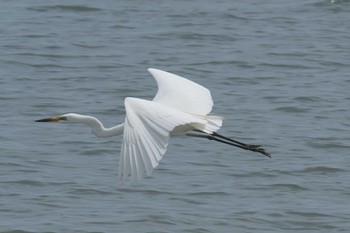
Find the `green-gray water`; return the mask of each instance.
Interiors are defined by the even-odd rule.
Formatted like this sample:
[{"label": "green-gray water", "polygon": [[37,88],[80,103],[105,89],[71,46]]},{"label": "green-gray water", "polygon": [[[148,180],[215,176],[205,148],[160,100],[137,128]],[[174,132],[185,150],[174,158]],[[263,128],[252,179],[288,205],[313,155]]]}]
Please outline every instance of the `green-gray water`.
[{"label": "green-gray water", "polygon": [[[350,1],[309,0],[305,1],[154,1],[4,1],[0,1],[0,107],[0,150],[0,232],[82,232],[190,232],[195,233],[260,232],[348,232],[350,228],[350,122]],[[117,183],[117,174],[121,138],[97,139],[86,126],[34,123],[36,119],[69,112],[93,115],[110,127],[124,120],[123,99],[128,96],[152,99],[156,91],[155,81],[147,71],[149,67],[162,69],[184,76],[211,89],[215,104],[213,113],[225,117],[221,133],[249,143],[261,144],[272,153],[273,159],[264,156],[213,142],[192,138],[172,138],[166,155],[152,176],[140,182]]]}]

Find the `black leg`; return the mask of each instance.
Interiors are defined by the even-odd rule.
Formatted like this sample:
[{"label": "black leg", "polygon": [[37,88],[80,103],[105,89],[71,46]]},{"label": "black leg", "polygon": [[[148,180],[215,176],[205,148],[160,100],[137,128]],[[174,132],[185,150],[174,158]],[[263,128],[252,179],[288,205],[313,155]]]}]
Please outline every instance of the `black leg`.
[{"label": "black leg", "polygon": [[226,137],[215,132],[212,135],[212,136],[221,138],[225,140],[233,142],[246,147],[246,146],[255,147],[262,147],[259,145],[252,145],[246,144],[236,140]]},{"label": "black leg", "polygon": [[256,145],[246,144],[238,141],[221,135],[216,133],[210,134],[212,135],[206,134],[193,134],[189,133],[186,135],[190,136],[204,138],[211,140],[217,141],[223,143],[230,145],[246,150],[248,150],[261,153],[262,154],[271,158],[271,154],[269,153],[263,148],[259,145]]}]

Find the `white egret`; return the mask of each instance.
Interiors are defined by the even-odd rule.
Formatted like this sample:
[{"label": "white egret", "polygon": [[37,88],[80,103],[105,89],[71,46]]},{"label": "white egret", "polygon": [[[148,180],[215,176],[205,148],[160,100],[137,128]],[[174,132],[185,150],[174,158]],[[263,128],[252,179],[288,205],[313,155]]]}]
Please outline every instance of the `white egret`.
[{"label": "white egret", "polygon": [[99,120],[91,116],[82,115],[71,113],[49,118],[37,120],[36,122],[54,122],[79,123],[88,125],[96,136],[102,138],[115,136],[123,134],[123,140],[119,165],[118,175],[120,179],[127,177],[131,174],[132,178],[138,180],[147,175],[151,175],[152,171],[159,163],[166,151],[170,136],[179,136],[183,135],[204,138],[224,143],[247,150],[258,152],[270,157],[270,154],[264,150],[261,146],[247,144],[228,138],[216,133],[221,128],[223,119],[219,116],[208,115],[212,109],[213,103],[210,91],[204,87],[180,76],[156,69],[151,68],[147,70],[152,74],[156,81],[158,86],[158,92],[152,101],[136,98],[126,97],[125,102],[126,117],[124,123],[110,128],[105,128]]}]

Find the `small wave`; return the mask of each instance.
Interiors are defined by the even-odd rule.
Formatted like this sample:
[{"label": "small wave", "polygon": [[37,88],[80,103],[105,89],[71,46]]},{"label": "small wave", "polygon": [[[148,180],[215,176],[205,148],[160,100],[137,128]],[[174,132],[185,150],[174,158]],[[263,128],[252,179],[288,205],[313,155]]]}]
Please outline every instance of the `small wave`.
[{"label": "small wave", "polygon": [[301,186],[302,185],[294,184],[289,184],[280,183],[276,184],[268,185],[270,187],[280,189],[280,188],[289,189],[295,191],[299,191],[306,190],[308,189]]},{"label": "small wave", "polygon": [[6,181],[1,183],[5,183],[17,184],[21,185],[32,186],[38,187],[45,186],[45,184],[43,182],[31,180],[17,180],[13,181]]},{"label": "small wave", "polygon": [[239,16],[231,12],[229,13],[225,13],[221,15],[222,18],[234,20],[240,20],[245,21],[246,19],[246,21],[250,20],[250,18],[242,16]]},{"label": "small wave", "polygon": [[31,231],[19,230],[10,230],[8,231],[3,231],[0,233],[35,233]]},{"label": "small wave", "polygon": [[93,195],[106,195],[110,194],[110,192],[104,191],[99,190],[90,188],[77,188],[73,190],[68,193],[81,195],[83,194],[86,195],[92,194]]},{"label": "small wave", "polygon": [[146,216],[144,217],[146,218],[134,220],[126,220],[126,222],[133,223],[149,223],[149,221],[153,221],[151,222],[167,225],[176,225],[176,224],[173,220],[172,222],[172,217],[168,215],[164,214],[160,215],[151,214]]},{"label": "small wave", "polygon": [[174,195],[174,193],[165,191],[161,191],[148,189],[149,190],[142,189],[142,190],[127,188],[120,188],[117,190],[122,192],[129,193],[143,193],[147,195],[153,196],[160,195]]},{"label": "small wave", "polygon": [[291,106],[289,107],[283,107],[275,108],[276,111],[280,111],[284,112],[293,113],[291,112],[297,113],[308,112],[309,110],[310,109],[297,107]]},{"label": "small wave", "polygon": [[[32,232],[34,231],[29,231],[16,229],[15,230],[1,231],[0,233],[42,233],[40,232],[36,232],[38,231]],[[55,233],[57,232],[51,231],[45,231],[45,233]],[[100,233],[98,232],[93,232],[96,233]]]},{"label": "small wave", "polygon": [[295,69],[313,69],[318,68],[313,66],[308,66],[300,64],[281,64],[265,63],[261,63],[258,65],[269,67],[278,68]]},{"label": "small wave", "polygon": [[45,64],[33,64],[26,62],[15,61],[11,60],[4,61],[5,64],[20,66],[27,66],[37,68],[68,68],[75,68],[73,67],[62,66],[60,65],[47,63]]},{"label": "small wave", "polygon": [[344,172],[344,170],[339,168],[330,167],[326,166],[317,166],[315,167],[309,167],[305,168],[302,172],[311,173],[333,173]]},{"label": "small wave", "polygon": [[297,215],[303,217],[332,217],[329,215],[317,212],[304,212],[290,211],[285,212],[288,214]]},{"label": "small wave", "polygon": [[106,48],[106,46],[104,45],[94,45],[90,44],[76,43],[72,43],[72,45],[79,47],[91,49],[93,49]]},{"label": "small wave", "polygon": [[27,10],[41,12],[49,11],[53,10],[66,11],[83,12],[87,12],[102,11],[102,9],[94,7],[91,7],[79,5],[56,5],[52,6],[47,6],[31,7],[27,7]]},{"label": "small wave", "polygon": [[314,148],[321,149],[319,148],[326,149],[349,149],[350,147],[350,146],[340,142],[308,142],[307,145]]},{"label": "small wave", "polygon": [[[28,180],[24,179],[22,180],[4,181],[2,181],[2,183],[13,184],[23,185],[27,186],[40,187],[51,185],[51,186],[66,185],[71,184],[75,185],[77,183],[71,182],[46,182],[34,180]],[[24,172],[28,172],[27,170]],[[34,172],[36,171],[32,171],[30,172]]]},{"label": "small wave", "polygon": [[196,196],[229,196],[230,194],[225,192],[219,191],[211,191],[213,192],[207,191],[203,191],[199,192],[194,192],[188,193],[185,195]]},{"label": "small wave", "polygon": [[304,103],[305,102],[318,102],[325,101],[323,100],[319,97],[313,96],[299,96],[301,97],[297,97],[292,100],[294,100],[299,101]]}]

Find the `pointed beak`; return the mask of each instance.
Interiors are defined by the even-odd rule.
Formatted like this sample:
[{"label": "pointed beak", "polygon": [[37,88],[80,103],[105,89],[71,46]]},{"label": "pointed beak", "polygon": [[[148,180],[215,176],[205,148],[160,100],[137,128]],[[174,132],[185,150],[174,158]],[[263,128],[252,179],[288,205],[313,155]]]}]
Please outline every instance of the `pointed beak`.
[{"label": "pointed beak", "polygon": [[52,117],[50,118],[46,118],[37,120],[34,122],[57,122],[62,119],[59,117]]}]

